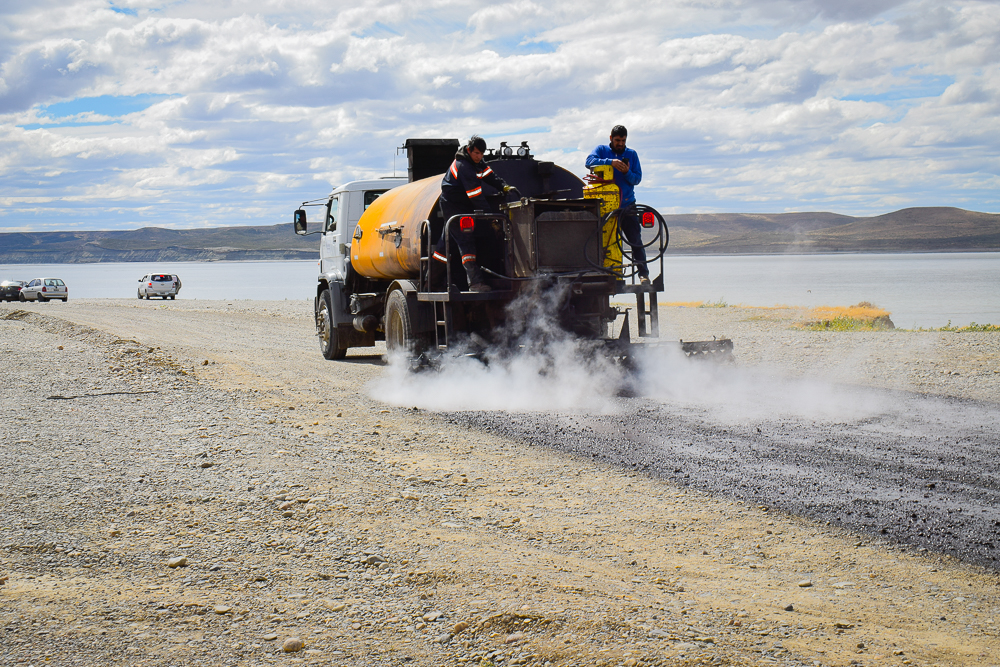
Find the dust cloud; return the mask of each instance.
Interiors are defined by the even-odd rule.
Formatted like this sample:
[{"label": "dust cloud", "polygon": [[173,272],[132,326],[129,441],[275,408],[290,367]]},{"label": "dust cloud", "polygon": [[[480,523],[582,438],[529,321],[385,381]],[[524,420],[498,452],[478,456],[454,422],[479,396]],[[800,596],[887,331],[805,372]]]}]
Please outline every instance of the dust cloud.
[{"label": "dust cloud", "polygon": [[630,368],[608,354],[600,344],[573,336],[562,329],[551,315],[562,296],[558,293],[524,295],[509,306],[507,325],[495,336],[492,345],[476,345],[473,339],[442,356],[434,368],[414,373],[403,356],[390,358],[386,374],[369,388],[372,396],[394,405],[440,411],[498,411],[521,412],[571,411],[607,414],[630,409],[628,396],[699,412],[714,422],[735,423],[787,418],[833,422],[854,421],[876,415],[888,408],[887,400],[876,392],[814,379],[794,379],[764,368],[750,368],[685,357],[678,343],[669,341],[637,347]]}]

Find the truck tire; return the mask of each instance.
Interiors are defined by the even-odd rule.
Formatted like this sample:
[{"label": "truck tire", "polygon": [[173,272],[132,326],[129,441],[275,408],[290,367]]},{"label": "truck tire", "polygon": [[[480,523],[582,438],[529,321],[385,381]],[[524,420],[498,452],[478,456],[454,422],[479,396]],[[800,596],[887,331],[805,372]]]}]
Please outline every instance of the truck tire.
[{"label": "truck tire", "polygon": [[411,358],[417,357],[427,349],[428,343],[426,336],[416,335],[413,329],[413,318],[408,306],[406,298],[402,290],[395,289],[389,295],[386,301],[385,318],[385,335],[387,351],[390,355],[401,352]]},{"label": "truck tire", "polygon": [[337,327],[334,323],[332,312],[332,296],[329,290],[325,290],[321,293],[317,308],[316,317],[318,338],[323,356],[328,360],[340,360],[346,358],[347,348],[341,346]]},{"label": "truck tire", "polygon": [[138,289],[137,292],[137,299],[141,300],[142,299],[142,295],[140,291]]}]

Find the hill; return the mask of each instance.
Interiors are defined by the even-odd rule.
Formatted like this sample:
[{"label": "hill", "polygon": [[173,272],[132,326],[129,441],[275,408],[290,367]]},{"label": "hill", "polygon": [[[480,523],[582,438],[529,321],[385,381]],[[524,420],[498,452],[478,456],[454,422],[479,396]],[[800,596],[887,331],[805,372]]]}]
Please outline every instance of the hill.
[{"label": "hill", "polygon": [[[943,207],[908,208],[878,216],[861,218],[826,212],[801,212],[774,214],[685,214],[664,216],[670,231],[671,254],[766,254],[844,252],[1000,251],[1000,215]],[[296,236],[288,223],[268,226],[246,226],[177,230],[152,227],[126,231],[0,233],[0,264],[184,261],[309,260],[318,258],[318,238]]]},{"label": "hill", "polygon": [[755,254],[841,252],[903,252],[1000,250],[1000,215],[947,207],[909,208],[878,216],[861,218],[822,212],[802,212],[778,214],[694,214],[665,216],[671,235],[670,252],[701,254]]},{"label": "hill", "polygon": [[299,260],[319,258],[317,237],[301,237],[294,234],[290,224],[251,227],[245,226],[176,230],[152,227],[126,231],[49,232],[0,234],[0,264],[181,261]]}]

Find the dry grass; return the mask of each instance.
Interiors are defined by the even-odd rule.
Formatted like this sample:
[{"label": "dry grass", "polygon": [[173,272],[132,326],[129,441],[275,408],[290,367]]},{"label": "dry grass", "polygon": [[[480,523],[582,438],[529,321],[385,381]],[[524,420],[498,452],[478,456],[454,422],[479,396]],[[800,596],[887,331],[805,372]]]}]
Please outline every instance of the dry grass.
[{"label": "dry grass", "polygon": [[890,318],[889,312],[868,302],[862,302],[853,306],[823,306],[813,309],[809,314],[809,319],[799,325],[801,328],[824,331],[869,331],[890,330],[895,328]]}]

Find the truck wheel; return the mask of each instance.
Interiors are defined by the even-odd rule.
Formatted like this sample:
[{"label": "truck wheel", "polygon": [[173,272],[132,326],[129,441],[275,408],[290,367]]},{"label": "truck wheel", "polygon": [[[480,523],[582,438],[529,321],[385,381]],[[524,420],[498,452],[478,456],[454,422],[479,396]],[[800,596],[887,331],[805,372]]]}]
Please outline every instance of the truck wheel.
[{"label": "truck wheel", "polygon": [[391,292],[386,302],[385,330],[386,346],[390,355],[401,352],[411,357],[416,357],[426,350],[427,344],[425,337],[415,335],[413,330],[412,317],[408,307],[406,298],[402,291],[397,289]]},{"label": "truck wheel", "polygon": [[346,358],[347,348],[341,348],[337,327],[334,323],[332,312],[332,296],[329,290],[323,290],[320,297],[316,314],[317,330],[322,354],[326,360],[340,360]]},{"label": "truck wheel", "polygon": [[142,295],[140,291],[137,290],[137,299],[141,300],[142,299]]}]

